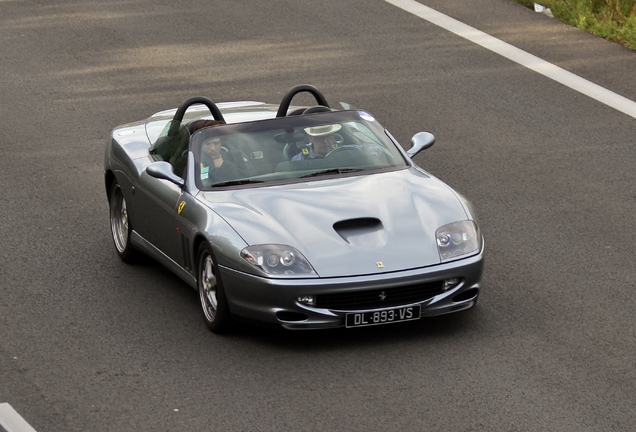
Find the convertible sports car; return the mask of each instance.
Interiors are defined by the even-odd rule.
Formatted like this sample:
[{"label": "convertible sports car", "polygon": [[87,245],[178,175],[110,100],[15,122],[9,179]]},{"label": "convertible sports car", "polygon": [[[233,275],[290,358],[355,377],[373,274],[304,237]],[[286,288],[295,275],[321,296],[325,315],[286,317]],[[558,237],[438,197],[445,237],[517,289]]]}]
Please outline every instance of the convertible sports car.
[{"label": "convertible sports car", "polygon": [[[310,84],[293,87],[278,105],[246,101],[214,104],[209,98],[195,97],[184,101],[178,109],[159,112],[145,120],[115,127],[105,152],[105,184],[109,202],[111,231],[116,250],[122,261],[133,262],[139,252],[150,255],[198,291],[204,320],[212,332],[226,332],[237,319],[273,324],[289,329],[356,327],[400,322],[469,309],[476,304],[480,291],[484,257],[484,243],[473,208],[465,198],[414,163],[411,157],[435,143],[431,133],[421,132],[412,137],[412,147],[406,152],[370,113],[340,102],[338,108],[329,105],[323,94]],[[316,106],[291,106],[292,98],[303,91],[316,99]]]}]

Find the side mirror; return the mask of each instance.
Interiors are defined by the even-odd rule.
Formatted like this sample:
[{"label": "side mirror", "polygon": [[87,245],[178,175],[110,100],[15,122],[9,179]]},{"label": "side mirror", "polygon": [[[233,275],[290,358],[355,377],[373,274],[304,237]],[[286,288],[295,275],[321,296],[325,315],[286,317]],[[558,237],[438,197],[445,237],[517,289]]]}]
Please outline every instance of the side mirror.
[{"label": "side mirror", "polygon": [[411,143],[412,147],[406,152],[409,157],[413,158],[417,154],[422,151],[430,147],[435,143],[435,139],[434,135],[428,132],[419,132],[412,137]]},{"label": "side mirror", "polygon": [[161,161],[151,163],[151,164],[147,166],[146,171],[150,176],[155,178],[169,181],[175,184],[180,187],[181,187],[185,184],[185,180],[175,174],[172,166],[169,162]]}]

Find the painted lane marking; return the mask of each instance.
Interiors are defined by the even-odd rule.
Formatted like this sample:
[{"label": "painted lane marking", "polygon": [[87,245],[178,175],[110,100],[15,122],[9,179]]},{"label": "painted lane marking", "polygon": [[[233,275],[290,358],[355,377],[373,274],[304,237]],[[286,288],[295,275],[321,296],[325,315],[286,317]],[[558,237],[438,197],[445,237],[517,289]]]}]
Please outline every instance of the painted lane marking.
[{"label": "painted lane marking", "polygon": [[636,102],[622,96],[544,60],[463,23],[413,0],[383,0],[388,3],[466,39],[538,73],[592,98],[636,119]]},{"label": "painted lane marking", "polygon": [[0,431],[7,432],[36,432],[36,430],[32,427],[20,416],[18,412],[13,409],[10,404],[6,403],[0,403]]}]

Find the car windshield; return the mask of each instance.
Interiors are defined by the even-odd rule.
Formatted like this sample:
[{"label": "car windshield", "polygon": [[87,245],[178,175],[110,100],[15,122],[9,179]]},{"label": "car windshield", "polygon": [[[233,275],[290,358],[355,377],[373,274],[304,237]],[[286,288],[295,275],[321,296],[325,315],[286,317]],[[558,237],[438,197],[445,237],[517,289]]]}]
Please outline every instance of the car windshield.
[{"label": "car windshield", "polygon": [[214,126],[198,130],[190,137],[190,150],[195,159],[195,181],[199,189],[207,190],[226,186],[279,183],[314,180],[329,176],[343,176],[384,171],[388,169],[400,169],[407,166],[403,156],[386,134],[383,127],[366,111],[339,111],[287,117],[235,124]]}]

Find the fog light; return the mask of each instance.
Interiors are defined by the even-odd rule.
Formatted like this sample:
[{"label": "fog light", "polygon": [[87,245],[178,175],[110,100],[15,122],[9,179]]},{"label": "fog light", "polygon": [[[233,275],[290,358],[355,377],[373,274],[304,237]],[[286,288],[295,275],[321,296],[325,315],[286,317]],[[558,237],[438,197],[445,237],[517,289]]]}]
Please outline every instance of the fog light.
[{"label": "fog light", "polygon": [[303,296],[299,296],[298,299],[297,299],[299,303],[307,305],[312,306],[315,304],[315,297],[311,295],[307,295]]},{"label": "fog light", "polygon": [[458,278],[452,278],[454,279],[449,279],[444,281],[443,286],[443,290],[446,291],[451,290],[449,289],[453,288],[459,284],[461,280]]}]

